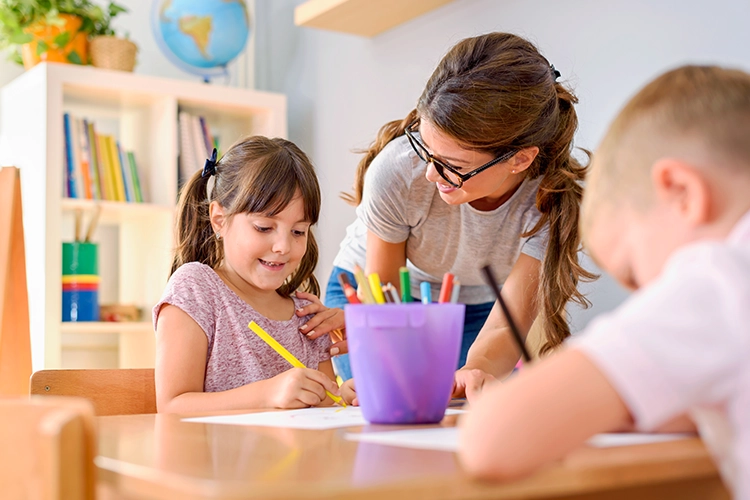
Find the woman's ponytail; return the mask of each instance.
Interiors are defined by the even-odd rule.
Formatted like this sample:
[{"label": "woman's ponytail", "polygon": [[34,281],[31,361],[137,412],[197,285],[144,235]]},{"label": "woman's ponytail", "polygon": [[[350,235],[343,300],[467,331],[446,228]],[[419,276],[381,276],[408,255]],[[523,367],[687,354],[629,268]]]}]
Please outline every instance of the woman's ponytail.
[{"label": "woman's ponytail", "polygon": [[570,334],[565,305],[571,300],[587,308],[591,304],[578,289],[579,281],[592,281],[598,276],[581,267],[578,256],[581,246],[578,221],[583,190],[582,184],[588,167],[579,163],[571,154],[573,137],[577,126],[577,118],[573,106],[577,101],[576,97],[562,85],[556,83],[559,111],[558,132],[542,153],[547,163],[537,194],[537,207],[542,215],[538,225],[526,235],[536,233],[544,224],[549,223],[549,238],[546,253],[543,260],[539,291],[539,301],[545,339],[540,349],[540,354],[545,354],[561,344]]}]

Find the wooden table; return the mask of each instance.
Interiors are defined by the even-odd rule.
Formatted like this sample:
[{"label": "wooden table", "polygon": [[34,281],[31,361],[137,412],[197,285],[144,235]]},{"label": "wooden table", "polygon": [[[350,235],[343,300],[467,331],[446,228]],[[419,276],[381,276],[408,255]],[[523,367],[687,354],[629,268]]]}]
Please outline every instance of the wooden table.
[{"label": "wooden table", "polygon": [[[412,449],[349,441],[344,438],[347,432],[394,430],[398,427],[376,426],[318,431],[180,422],[180,417],[173,415],[135,415],[98,418],[99,456],[97,460],[101,487],[121,498],[225,498],[278,499],[283,498],[386,499],[535,499],[539,498],[678,499],[724,499],[729,498],[701,441],[697,439],[607,449],[581,448],[557,463],[532,476],[516,482],[502,484],[477,482],[465,476],[453,453]],[[447,417],[441,425],[454,426],[456,417]]]}]

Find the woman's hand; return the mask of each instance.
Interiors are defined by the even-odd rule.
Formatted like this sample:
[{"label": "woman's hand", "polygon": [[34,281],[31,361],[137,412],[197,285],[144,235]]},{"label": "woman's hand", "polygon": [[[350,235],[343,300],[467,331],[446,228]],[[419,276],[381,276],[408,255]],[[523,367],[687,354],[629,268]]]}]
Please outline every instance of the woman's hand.
[{"label": "woman's hand", "polygon": [[495,377],[479,369],[469,369],[463,368],[456,371],[454,377],[454,383],[452,397],[457,398],[465,397],[469,403],[480,394],[485,384],[491,383],[495,381]]},{"label": "woman's hand", "polygon": [[292,368],[272,378],[261,382],[266,385],[265,390],[270,408],[293,409],[317,406],[327,399],[326,390],[337,396],[342,393],[336,383],[325,374],[317,370],[306,368]]},{"label": "woman's hand", "polygon": [[300,332],[306,335],[309,339],[314,340],[325,334],[329,334],[333,343],[330,349],[330,354],[333,356],[348,352],[348,345],[346,339],[344,319],[344,314],[343,310],[336,308],[329,308],[323,305],[319,298],[313,294],[297,291],[297,298],[310,301],[312,303],[297,310],[296,313],[298,317],[313,315],[307,323],[300,328]]},{"label": "woman's hand", "polygon": [[349,379],[342,384],[340,388],[342,398],[343,398],[347,405],[359,406],[359,404],[354,383],[354,379]]}]

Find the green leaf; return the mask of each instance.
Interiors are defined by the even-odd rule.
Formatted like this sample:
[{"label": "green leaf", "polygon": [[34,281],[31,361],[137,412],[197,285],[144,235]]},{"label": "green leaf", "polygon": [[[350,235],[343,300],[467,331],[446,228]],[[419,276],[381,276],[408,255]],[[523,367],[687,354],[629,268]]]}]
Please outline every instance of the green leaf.
[{"label": "green leaf", "polygon": [[75,64],[83,64],[82,58],[80,56],[76,51],[71,51],[67,56],[67,60]]},{"label": "green leaf", "polygon": [[29,34],[21,32],[17,32],[10,36],[9,39],[10,43],[20,45],[31,42],[33,40],[33,36]]},{"label": "green leaf", "polygon": [[65,31],[56,36],[53,42],[54,44],[57,48],[62,48],[66,46],[70,40],[70,32],[66,31]]},{"label": "green leaf", "polygon": [[36,52],[37,55],[41,55],[49,50],[49,47],[47,43],[42,40],[39,40],[37,45]]}]

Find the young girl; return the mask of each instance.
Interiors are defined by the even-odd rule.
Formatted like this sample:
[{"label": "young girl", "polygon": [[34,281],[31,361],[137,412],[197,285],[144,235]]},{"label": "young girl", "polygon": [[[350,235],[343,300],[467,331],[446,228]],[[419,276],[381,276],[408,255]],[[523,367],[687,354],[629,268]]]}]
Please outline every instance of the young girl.
[{"label": "young girl", "polygon": [[[560,75],[532,43],[513,34],[490,33],[460,41],[448,52],[430,78],[414,110],[403,119],[386,124],[360,162],[350,202],[357,205],[357,219],[349,228],[336,259],[326,295],[326,306],[339,308],[346,300],[335,278],[341,271],[351,273],[356,263],[365,264],[367,273],[378,272],[382,282],[398,283],[399,267],[408,265],[412,278],[412,297],[420,297],[419,282],[431,282],[433,301],[437,298],[444,273],[452,272],[461,284],[459,301],[467,305],[464,332],[455,396],[471,396],[485,381],[506,376],[520,358],[505,319],[480,273],[481,264],[489,263],[504,283],[503,296],[525,336],[537,316],[541,316],[545,337],[542,352],[551,350],[570,334],[564,307],[568,301],[586,302],[577,289],[578,281],[594,277],[579,265],[578,215],[585,169],[571,154],[577,119],[574,105],[578,100],[559,79]],[[343,377],[350,375],[344,356],[333,359]]]},{"label": "young girl", "polygon": [[[318,257],[317,244],[309,228],[319,220],[320,190],[314,169],[306,155],[290,141],[254,136],[238,142],[217,162],[215,155],[184,187],[178,205],[176,248],[171,277],[161,300],[152,310],[157,342],[156,375],[157,408],[159,412],[186,412],[258,408],[298,408],[332,403],[325,393],[339,394],[329,357],[330,340],[327,335],[311,340],[299,331],[307,322],[310,313],[325,310],[316,298],[319,288],[313,273]],[[256,322],[308,368],[294,368],[247,327],[252,320]]]}]

